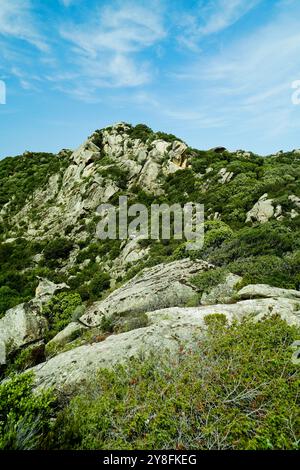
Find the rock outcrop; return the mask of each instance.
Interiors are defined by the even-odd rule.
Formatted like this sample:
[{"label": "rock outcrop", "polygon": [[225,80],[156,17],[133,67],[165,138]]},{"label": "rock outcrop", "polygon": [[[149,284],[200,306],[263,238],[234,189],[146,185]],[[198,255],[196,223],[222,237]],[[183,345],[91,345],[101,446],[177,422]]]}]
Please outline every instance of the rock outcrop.
[{"label": "rock outcrop", "polygon": [[256,284],[254,285],[248,285],[241,289],[236,295],[236,299],[244,299],[267,298],[284,298],[298,300],[300,301],[300,291],[289,289],[285,289],[274,287],[264,284]]},{"label": "rock outcrop", "polygon": [[69,287],[65,284],[56,284],[46,279],[40,278],[40,282],[36,290],[36,297],[29,302],[20,304],[13,308],[9,309],[6,313],[0,320],[0,364],[6,364],[8,355],[34,343],[37,343],[43,340],[48,328],[48,322],[42,314],[42,308],[44,304],[48,302],[57,291]]},{"label": "rock outcrop", "polygon": [[224,314],[229,322],[247,317],[257,321],[268,315],[279,315],[290,324],[300,325],[300,306],[298,301],[286,298],[270,299],[248,300],[226,305],[221,304],[191,308],[182,308],[176,307],[154,311],[147,313],[149,321],[149,326],[133,330],[128,332],[110,336],[102,342],[81,346],[60,354],[37,366],[32,369],[35,374],[35,383],[37,388],[52,387],[59,393],[69,393],[81,384],[92,379],[100,368],[107,368],[132,358],[144,358],[151,354],[160,354],[167,351],[176,355],[183,345],[190,347],[197,344],[205,332],[205,316],[212,314]]},{"label": "rock outcrop", "polygon": [[0,364],[6,364],[7,356],[8,354],[16,351],[22,347],[43,339],[47,329],[47,323],[46,319],[37,313],[35,308],[31,308],[30,303],[26,304],[21,304],[7,311],[4,317],[0,319],[0,351],[3,351],[0,355]]},{"label": "rock outcrop", "polygon": [[264,194],[247,214],[246,222],[252,222],[256,221],[260,223],[266,223],[269,219],[273,217],[275,212],[275,209],[273,205],[273,200],[268,198],[268,194]]},{"label": "rock outcrop", "polygon": [[236,287],[242,279],[240,276],[230,273],[229,273],[224,281],[213,288],[208,292],[204,292],[201,298],[201,305],[212,305],[218,303],[231,303],[236,292]]},{"label": "rock outcrop", "polygon": [[96,302],[90,307],[87,310],[80,320],[85,326],[99,326],[103,318],[108,318],[117,314],[123,314],[127,312],[147,312],[161,308],[175,306],[183,306],[194,297],[197,291],[190,281],[192,277],[198,273],[212,268],[213,266],[206,262],[202,261],[192,261],[189,259],[185,259],[165,264],[161,264],[151,268],[145,269],[124,285],[110,294],[107,298],[102,301]]},{"label": "rock outcrop", "polygon": [[[21,210],[14,217],[13,221],[17,225],[19,220],[26,221],[26,228],[23,235],[32,240],[37,237],[46,238],[52,235],[64,233],[65,229],[70,226],[74,227],[74,231],[69,234],[74,240],[83,240],[87,236],[84,227],[78,232],[78,220],[89,219],[100,204],[108,202],[120,188],[120,181],[115,180],[109,174],[109,168],[118,168],[124,175],[128,188],[137,185],[141,185],[145,191],[149,191],[155,194],[162,194],[159,176],[169,174],[187,167],[188,162],[186,153],[187,145],[178,140],[170,143],[160,139],[147,143],[138,138],[130,138],[131,127],[123,122],[94,133],[77,149],[69,157],[69,164],[62,174],[57,173],[51,176],[48,182],[47,188],[39,189],[34,193]],[[30,215],[37,207],[39,211],[39,220],[31,220]],[[4,206],[2,215],[6,215]]]}]

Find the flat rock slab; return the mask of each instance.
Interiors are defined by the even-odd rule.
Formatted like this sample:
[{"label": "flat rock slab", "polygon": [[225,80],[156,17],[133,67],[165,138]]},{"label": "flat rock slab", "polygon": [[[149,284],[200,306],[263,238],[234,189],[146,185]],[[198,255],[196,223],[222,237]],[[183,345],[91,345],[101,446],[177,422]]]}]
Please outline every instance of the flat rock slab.
[{"label": "flat rock slab", "polygon": [[235,304],[205,306],[193,308],[182,308],[176,307],[158,310],[147,314],[150,322],[149,326],[109,337],[102,342],[81,346],[69,351],[59,354],[46,362],[31,369],[35,374],[36,388],[52,387],[60,393],[68,393],[81,384],[92,379],[100,368],[108,368],[131,358],[144,358],[153,353],[158,354],[169,351],[175,355],[183,343],[190,346],[196,345],[204,333],[204,319],[206,315],[218,313],[226,315],[229,321],[246,317],[251,317],[255,320],[261,319],[265,316],[277,314],[289,323],[300,326],[300,317],[299,302],[281,297],[280,299],[265,299],[241,301]]},{"label": "flat rock slab", "polygon": [[289,289],[285,289],[274,287],[264,284],[255,284],[253,285],[248,285],[243,288],[238,292],[236,296],[238,299],[269,298],[280,298],[299,299],[300,303],[300,291]]},{"label": "flat rock slab", "polygon": [[151,268],[145,269],[124,285],[110,294],[104,301],[95,302],[79,320],[85,325],[90,327],[99,326],[103,317],[107,318],[128,312],[144,313],[155,310],[175,306],[184,306],[189,300],[193,299],[197,291],[190,281],[192,277],[199,273],[213,268],[213,266],[203,260],[193,261],[189,259],[184,259],[165,264],[161,264]]}]

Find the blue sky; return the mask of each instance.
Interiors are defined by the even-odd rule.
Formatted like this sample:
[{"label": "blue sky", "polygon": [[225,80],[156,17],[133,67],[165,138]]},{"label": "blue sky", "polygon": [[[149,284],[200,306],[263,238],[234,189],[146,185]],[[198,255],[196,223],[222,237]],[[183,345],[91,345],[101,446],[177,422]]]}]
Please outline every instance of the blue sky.
[{"label": "blue sky", "polygon": [[0,0],[0,79],[6,83],[7,96],[6,105],[0,105],[0,157],[18,154],[26,150],[45,151],[57,151],[62,148],[75,148],[94,130],[121,121],[147,124],[154,129],[174,133],[192,146],[203,149],[221,145],[232,150],[242,148],[265,154],[284,149],[300,148],[300,105],[292,104],[292,83],[300,78],[300,0],[294,0],[102,0]]}]

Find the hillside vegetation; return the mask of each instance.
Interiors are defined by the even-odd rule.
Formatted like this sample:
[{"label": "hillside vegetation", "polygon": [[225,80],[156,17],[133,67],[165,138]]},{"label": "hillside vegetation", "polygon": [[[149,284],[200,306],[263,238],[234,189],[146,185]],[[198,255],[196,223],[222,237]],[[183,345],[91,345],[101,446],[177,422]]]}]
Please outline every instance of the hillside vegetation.
[{"label": "hillside vegetation", "polygon": [[[137,449],[171,448],[182,449],[299,449],[299,366],[291,362],[293,342],[300,339],[300,150],[263,157],[246,151],[229,152],[225,149],[197,150],[190,147],[174,135],[153,131],[143,123],[136,126],[120,123],[95,132],[74,152],[65,149],[57,155],[31,152],[0,160],[0,323],[0,364],[3,344],[3,358],[0,375],[11,380],[0,384],[0,448],[5,449]],[[123,333],[136,340],[135,334],[155,323],[151,313],[169,307],[171,317],[162,317],[162,321],[176,321],[176,306],[187,312],[196,338],[192,345],[181,340],[190,336],[184,332],[179,338],[179,355],[167,346],[160,357],[138,355],[120,365],[115,363],[98,371],[97,377],[74,390],[67,389],[65,400],[46,387],[34,400],[36,366],[60,355],[69,360],[68,354],[86,345],[98,346]],[[186,240],[98,240],[95,227],[101,218],[96,209],[102,202],[118,207],[119,197],[127,195],[129,204],[141,203],[150,208],[151,204],[200,203],[205,207],[205,241],[202,250],[186,251]],[[26,334],[15,339],[6,330],[14,314],[37,320],[37,324],[27,343]],[[226,313],[212,310],[199,325],[194,322],[195,311],[201,317],[204,305],[226,304]],[[171,262],[183,273],[165,273],[160,285],[159,273]],[[230,304],[242,316],[232,321]],[[147,283],[155,285],[152,304]],[[39,292],[41,280],[46,280],[45,292]],[[244,305],[250,305],[247,311],[248,318],[243,317]],[[139,294],[138,287],[144,281],[146,288]],[[258,315],[265,311],[275,316]]]}]

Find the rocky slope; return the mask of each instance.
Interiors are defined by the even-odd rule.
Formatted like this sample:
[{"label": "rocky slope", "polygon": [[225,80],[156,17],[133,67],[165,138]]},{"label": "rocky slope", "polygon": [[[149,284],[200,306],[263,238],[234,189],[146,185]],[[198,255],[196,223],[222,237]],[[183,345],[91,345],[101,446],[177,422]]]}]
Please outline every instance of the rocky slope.
[{"label": "rocky slope", "polygon": [[[143,125],[133,127],[122,122],[114,126],[94,132],[76,151],[63,150],[57,155],[30,153],[0,161],[0,222],[1,234],[0,257],[0,360],[3,377],[10,369],[23,371],[33,366],[38,387],[52,385],[57,389],[74,386],[92,376],[99,367],[112,365],[126,359],[165,350],[176,352],[184,344],[195,345],[203,333],[205,315],[224,314],[230,321],[248,316],[256,321],[266,315],[278,314],[289,323],[300,325],[300,215],[300,156],[298,151],[262,157],[244,151],[230,152],[223,148],[201,151],[192,149],[174,136],[155,132]],[[199,202],[205,204],[205,243],[203,249],[193,252],[186,251],[185,240],[97,240],[96,225],[100,218],[97,208],[102,202],[117,205],[120,195],[128,195],[129,203],[174,203]]]}]

